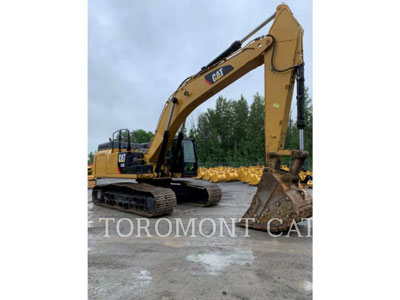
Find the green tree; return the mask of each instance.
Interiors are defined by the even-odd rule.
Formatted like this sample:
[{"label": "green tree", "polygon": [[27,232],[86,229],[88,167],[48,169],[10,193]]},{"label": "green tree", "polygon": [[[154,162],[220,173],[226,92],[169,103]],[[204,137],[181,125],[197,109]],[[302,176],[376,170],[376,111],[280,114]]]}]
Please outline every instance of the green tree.
[{"label": "green tree", "polygon": [[[265,164],[265,110],[264,97],[257,93],[253,98],[253,102],[249,107],[246,99],[242,96],[237,100],[228,100],[221,96],[217,99],[215,108],[209,108],[206,112],[199,115],[197,121],[197,127],[193,124],[189,132],[189,137],[195,138],[197,146],[197,152],[200,164],[208,166],[215,164],[222,165],[233,164],[231,165]],[[304,131],[305,141],[305,148],[310,154],[306,167],[312,168],[312,101],[309,96],[308,89],[306,89],[306,112],[305,114],[307,125]],[[285,149],[299,149],[299,136],[296,122],[290,114],[285,145]],[[286,158],[282,161],[289,163],[288,158]]]},{"label": "green tree", "polygon": [[204,163],[225,162],[230,160],[233,152],[232,147],[233,143],[232,139],[233,131],[231,126],[233,115],[232,113],[233,109],[232,101],[222,97],[218,97],[215,109],[209,109],[198,117],[197,129],[192,131],[191,135],[196,138],[198,154],[199,160]]},{"label": "green tree", "polygon": [[246,145],[247,153],[247,158],[248,163],[252,164],[256,163],[265,164],[265,112],[264,97],[263,97],[257,93],[253,98],[253,102],[250,107],[249,120],[248,125]]},{"label": "green tree", "polygon": [[88,163],[93,163],[94,157],[94,153],[92,152],[91,151],[88,155]]},{"label": "green tree", "polygon": [[[131,143],[143,143],[150,142],[154,135],[152,132],[143,130],[141,129],[136,129],[138,130],[134,130],[130,131],[130,139]],[[122,134],[122,141],[125,141],[125,143],[128,139],[127,135],[127,131],[123,131]],[[117,133],[116,140],[118,140],[119,136]]]},{"label": "green tree", "polygon": [[232,157],[234,162],[242,162],[246,159],[247,153],[246,144],[248,127],[249,117],[249,109],[248,104],[245,98],[241,95],[240,99],[236,101],[232,101],[233,111],[232,122],[231,124],[233,132],[233,153]]},{"label": "green tree", "polygon": [[150,142],[154,135],[152,132],[143,130],[142,129],[139,129],[131,131],[131,142],[138,143],[143,143]]},{"label": "green tree", "polygon": [[196,139],[196,129],[194,125],[195,124],[193,124],[190,129],[188,135],[189,138]]}]

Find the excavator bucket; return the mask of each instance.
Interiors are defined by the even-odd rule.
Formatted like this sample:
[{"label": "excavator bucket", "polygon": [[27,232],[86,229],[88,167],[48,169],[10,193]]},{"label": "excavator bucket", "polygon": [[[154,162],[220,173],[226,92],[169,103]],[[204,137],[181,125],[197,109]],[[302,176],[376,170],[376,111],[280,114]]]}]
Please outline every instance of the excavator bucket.
[{"label": "excavator bucket", "polygon": [[306,189],[298,186],[299,176],[297,175],[299,167],[298,159],[295,159],[289,173],[267,167],[264,170],[255,195],[249,208],[237,225],[242,226],[246,226],[246,219],[249,228],[274,232],[280,232],[289,230],[294,219],[296,223],[304,219],[312,216],[312,198]]}]

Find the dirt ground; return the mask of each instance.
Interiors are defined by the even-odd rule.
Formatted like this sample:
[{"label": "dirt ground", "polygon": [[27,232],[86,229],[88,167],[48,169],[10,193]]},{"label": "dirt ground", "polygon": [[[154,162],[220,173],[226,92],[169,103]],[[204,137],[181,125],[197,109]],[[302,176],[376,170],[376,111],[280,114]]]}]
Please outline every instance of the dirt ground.
[{"label": "dirt ground", "polygon": [[[204,237],[199,234],[199,221],[204,218],[216,220],[218,234],[221,229],[219,218],[224,218],[228,224],[232,224],[231,218],[240,218],[249,206],[257,188],[240,182],[230,183],[218,183],[223,193],[223,198],[218,205],[210,207],[201,207],[186,205],[178,205],[173,215],[166,217],[175,225],[175,218],[182,218],[182,223],[186,226],[191,218],[197,218],[195,237],[190,237],[191,230],[187,236],[175,237],[175,228],[169,237],[160,237],[155,235],[155,224],[158,219],[150,219],[149,231],[152,237],[147,237],[145,231],[141,229],[141,237],[138,236],[137,222],[138,216],[95,206],[91,200],[91,190],[88,191],[88,223],[89,299],[204,299],[312,299],[312,237],[308,236],[310,228],[308,221],[300,223],[299,228],[303,237],[299,237],[295,231],[288,236],[273,237],[262,231],[248,230],[249,237],[245,237],[245,228],[235,226],[235,237],[230,237],[226,228],[222,226],[225,237],[221,237],[217,234],[211,237]],[[134,225],[132,234],[126,238],[118,235],[116,223],[123,218],[129,218]],[[119,223],[120,234],[128,235],[131,229],[129,221],[124,220]],[[209,219],[203,223],[203,234],[208,235],[214,230]],[[115,222],[109,221],[109,237],[105,237],[105,221],[99,218],[114,218]],[[168,223],[159,221],[159,233],[164,234],[168,233]]]}]

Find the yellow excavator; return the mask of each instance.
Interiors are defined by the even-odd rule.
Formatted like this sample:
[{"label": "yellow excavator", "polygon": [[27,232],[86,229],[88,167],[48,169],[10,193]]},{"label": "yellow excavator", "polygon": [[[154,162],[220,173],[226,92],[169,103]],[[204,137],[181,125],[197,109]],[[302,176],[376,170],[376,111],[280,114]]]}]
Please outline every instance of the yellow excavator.
[{"label": "yellow excavator", "polygon": [[[162,112],[153,138],[150,143],[139,144],[130,142],[130,132],[126,129],[115,131],[108,142],[100,145],[95,155],[91,176],[92,180],[104,178],[135,179],[136,182],[121,181],[108,184],[95,184],[92,194],[93,202],[98,205],[148,217],[154,217],[171,214],[177,203],[188,202],[205,206],[213,205],[221,201],[221,191],[217,184],[207,184],[178,178],[197,176],[198,164],[194,140],[184,137],[185,120],[194,109],[227,86],[257,67],[264,65],[265,91],[265,119],[266,165],[255,195],[250,206],[238,225],[243,226],[247,225],[251,228],[275,232],[288,230],[293,222],[312,216],[312,198],[307,190],[298,186],[298,174],[308,154],[304,149],[303,130],[306,126],[304,112],[304,67],[302,42],[303,30],[287,5],[278,5],[275,13],[242,39],[235,42],[226,50],[195,74],[185,79],[167,101]],[[284,146],[295,81],[297,89],[297,123],[300,139],[300,150],[285,150]],[[293,156],[293,162],[287,173],[280,170],[282,156]],[[252,36],[273,20],[268,34],[260,36],[243,45]]]}]

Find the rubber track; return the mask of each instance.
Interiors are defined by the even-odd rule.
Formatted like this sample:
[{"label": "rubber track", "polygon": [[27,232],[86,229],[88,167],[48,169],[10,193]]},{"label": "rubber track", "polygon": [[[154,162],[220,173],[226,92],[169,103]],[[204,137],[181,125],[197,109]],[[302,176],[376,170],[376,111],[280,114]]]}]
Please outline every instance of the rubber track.
[{"label": "rubber track", "polygon": [[[131,213],[146,217],[156,217],[170,214],[173,212],[173,208],[177,206],[177,202],[175,194],[171,189],[167,188],[159,187],[144,183],[121,182],[121,183],[108,184],[96,185],[93,190],[93,197],[92,197],[94,204],[105,207],[129,213]],[[131,208],[127,209],[116,204],[112,205],[102,202],[98,202],[96,197],[94,195],[95,190],[100,188],[107,193],[107,187],[122,187],[131,189],[133,193],[138,192],[142,193],[149,194],[155,199],[155,212],[150,212],[138,209]]]},{"label": "rubber track", "polygon": [[221,199],[222,197],[222,192],[218,185],[216,184],[205,183],[201,183],[196,181],[181,181],[183,182],[187,185],[193,187],[198,187],[202,188],[206,190],[208,194],[208,201],[205,203],[195,203],[201,206],[209,206],[217,204]]}]

